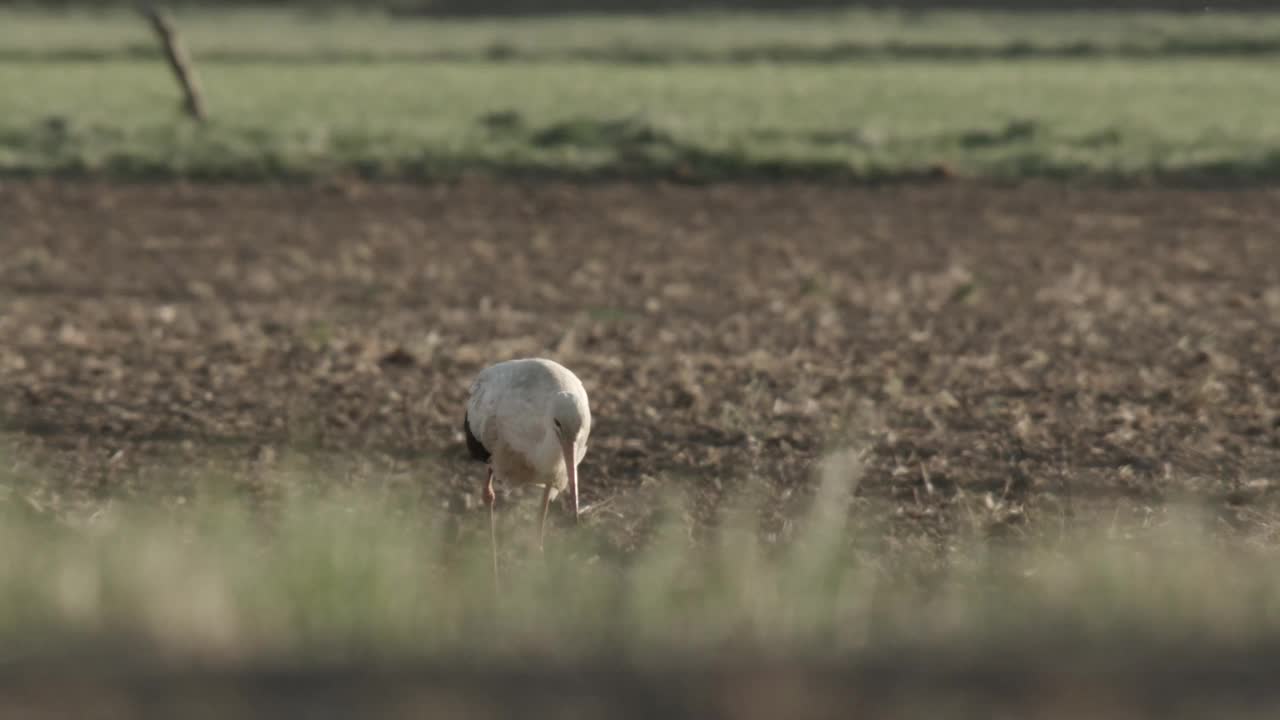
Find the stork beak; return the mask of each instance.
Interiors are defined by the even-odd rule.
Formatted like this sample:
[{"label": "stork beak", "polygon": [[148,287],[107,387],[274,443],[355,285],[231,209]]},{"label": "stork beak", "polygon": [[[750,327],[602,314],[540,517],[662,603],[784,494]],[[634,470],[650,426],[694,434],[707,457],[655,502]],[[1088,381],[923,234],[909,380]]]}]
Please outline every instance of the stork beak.
[{"label": "stork beak", "polygon": [[575,449],[573,441],[562,444],[565,465],[573,503],[575,524],[579,519],[579,493],[575,457]]}]

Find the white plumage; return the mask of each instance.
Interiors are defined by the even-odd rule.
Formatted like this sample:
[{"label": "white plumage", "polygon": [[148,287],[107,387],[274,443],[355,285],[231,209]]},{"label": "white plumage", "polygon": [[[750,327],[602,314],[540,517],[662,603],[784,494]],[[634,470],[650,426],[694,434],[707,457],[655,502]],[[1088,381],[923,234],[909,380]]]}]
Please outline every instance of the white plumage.
[{"label": "white plumage", "polygon": [[492,484],[495,477],[507,483],[545,486],[539,538],[545,533],[545,523],[550,500],[566,488],[572,493],[576,519],[579,511],[577,467],[585,455],[591,427],[591,418],[587,394],[580,380],[564,366],[548,359],[534,358],[501,362],[483,370],[472,384],[464,418],[464,433],[473,458],[487,463],[488,473],[483,497],[490,510],[491,520],[494,499]]}]

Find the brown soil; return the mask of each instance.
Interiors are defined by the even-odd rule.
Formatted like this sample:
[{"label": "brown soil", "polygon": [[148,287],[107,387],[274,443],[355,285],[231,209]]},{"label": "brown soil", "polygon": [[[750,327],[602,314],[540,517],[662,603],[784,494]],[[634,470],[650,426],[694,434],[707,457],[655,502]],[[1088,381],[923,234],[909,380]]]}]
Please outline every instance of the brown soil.
[{"label": "brown soil", "polygon": [[1085,189],[1054,185],[996,188],[965,184],[905,187],[587,185],[475,182],[425,187],[116,186],[49,183],[0,185],[0,414],[18,457],[41,466],[46,481],[32,502],[73,509],[140,492],[180,501],[212,463],[232,463],[234,485],[269,498],[274,490],[256,469],[302,459],[345,481],[411,488],[430,504],[473,509],[481,474],[468,460],[460,429],[467,383],[489,361],[528,355],[555,356],[585,380],[596,420],[583,474],[585,503],[605,503],[592,522],[617,527],[623,542],[644,522],[624,500],[688,494],[699,518],[739,488],[763,488],[774,500],[765,521],[772,538],[789,531],[788,514],[812,495],[814,462],[834,448],[850,447],[866,455],[858,505],[886,517],[885,536],[930,540],[964,529],[1019,534],[1040,518],[1145,516],[1174,498],[1205,501],[1233,526],[1270,535],[1280,456],[1280,193]]}]

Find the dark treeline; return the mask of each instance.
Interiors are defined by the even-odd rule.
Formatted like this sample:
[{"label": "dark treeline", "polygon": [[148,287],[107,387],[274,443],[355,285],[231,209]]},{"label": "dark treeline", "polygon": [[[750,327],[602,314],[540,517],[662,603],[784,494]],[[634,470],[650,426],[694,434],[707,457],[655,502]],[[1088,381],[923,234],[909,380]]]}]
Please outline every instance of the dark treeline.
[{"label": "dark treeline", "polygon": [[[433,16],[468,15],[530,15],[583,12],[678,12],[684,10],[793,10],[850,7],[915,10],[936,9],[992,9],[1026,11],[1069,10],[1129,10],[1142,9],[1190,12],[1237,11],[1280,11],[1278,0],[373,0],[366,2],[351,0],[233,0],[226,2],[191,0],[161,0],[157,4],[172,6],[287,6],[325,8],[381,6],[396,14]],[[0,5],[55,8],[105,7],[137,4],[128,0],[0,0]]]}]

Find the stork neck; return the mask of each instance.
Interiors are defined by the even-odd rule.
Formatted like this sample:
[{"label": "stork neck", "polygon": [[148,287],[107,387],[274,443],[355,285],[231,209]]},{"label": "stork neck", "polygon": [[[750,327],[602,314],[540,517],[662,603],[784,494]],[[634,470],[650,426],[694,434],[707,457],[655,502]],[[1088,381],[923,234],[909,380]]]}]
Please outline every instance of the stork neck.
[{"label": "stork neck", "polygon": [[559,437],[554,429],[549,427],[538,444],[536,452],[537,456],[534,460],[539,467],[549,469],[563,465],[563,452]]}]

